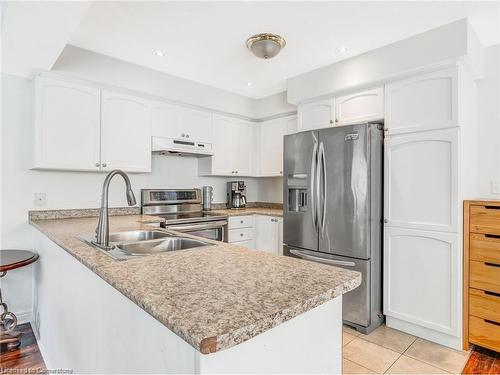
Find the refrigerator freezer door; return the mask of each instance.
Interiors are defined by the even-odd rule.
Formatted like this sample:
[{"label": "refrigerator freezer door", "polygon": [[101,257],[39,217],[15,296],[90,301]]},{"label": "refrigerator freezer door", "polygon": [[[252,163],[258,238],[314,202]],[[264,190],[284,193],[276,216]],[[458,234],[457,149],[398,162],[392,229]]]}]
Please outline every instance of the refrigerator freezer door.
[{"label": "refrigerator freezer door", "polygon": [[330,265],[360,272],[362,275],[362,282],[360,286],[353,290],[343,295],[343,321],[348,324],[352,324],[362,327],[368,327],[371,323],[371,304],[370,295],[372,275],[371,274],[371,261],[367,260],[355,259],[344,257],[335,256],[328,254],[299,249],[295,249],[287,246],[284,250],[284,254],[302,259]]},{"label": "refrigerator freezer door", "polygon": [[324,166],[324,173],[320,173],[321,199],[320,216],[325,219],[320,226],[319,251],[353,258],[370,259],[370,142],[369,131],[370,125],[363,124],[359,125],[344,126],[319,131],[320,148],[324,150],[320,165]]},{"label": "refrigerator freezer door", "polygon": [[284,140],[284,179],[283,183],[284,213],[284,226],[283,240],[285,244],[296,247],[314,250],[318,250],[317,214],[317,204],[318,194],[316,181],[317,169],[318,131],[311,131],[285,136]]}]

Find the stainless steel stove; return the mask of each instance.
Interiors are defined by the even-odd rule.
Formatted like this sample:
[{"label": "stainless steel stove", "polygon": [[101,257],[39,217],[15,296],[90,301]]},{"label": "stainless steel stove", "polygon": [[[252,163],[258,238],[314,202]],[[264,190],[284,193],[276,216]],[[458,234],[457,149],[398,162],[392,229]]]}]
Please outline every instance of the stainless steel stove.
[{"label": "stainless steel stove", "polygon": [[202,195],[200,189],[185,189],[181,190],[167,189],[141,189],[141,207],[142,213],[161,217],[165,219],[165,223],[162,223],[162,227],[197,236],[210,239],[227,242],[227,216],[212,214],[208,212],[203,212],[202,207]]}]

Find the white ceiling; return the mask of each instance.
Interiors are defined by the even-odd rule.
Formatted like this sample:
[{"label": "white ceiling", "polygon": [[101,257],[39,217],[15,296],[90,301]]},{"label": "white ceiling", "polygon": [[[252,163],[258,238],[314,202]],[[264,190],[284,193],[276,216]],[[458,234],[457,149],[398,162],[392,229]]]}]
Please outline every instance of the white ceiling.
[{"label": "white ceiling", "polygon": [[[465,2],[426,1],[416,2],[259,2],[245,1],[223,2],[142,2],[94,2],[79,27],[70,40],[70,44],[96,52],[243,95],[254,98],[264,97],[285,90],[288,78],[354,55],[376,48],[465,17],[469,18],[484,46],[500,43],[500,2]],[[288,44],[277,57],[271,60],[259,60],[245,48],[245,40],[251,35],[260,32],[273,32],[282,35]],[[165,57],[154,56],[153,50],[163,50]],[[349,48],[347,53],[339,53],[341,47]]]}]

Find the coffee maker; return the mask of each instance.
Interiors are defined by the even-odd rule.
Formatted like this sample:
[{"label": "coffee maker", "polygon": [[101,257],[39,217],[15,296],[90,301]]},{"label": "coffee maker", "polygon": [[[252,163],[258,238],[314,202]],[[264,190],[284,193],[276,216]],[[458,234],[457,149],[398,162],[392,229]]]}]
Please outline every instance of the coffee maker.
[{"label": "coffee maker", "polygon": [[245,208],[246,204],[246,187],[244,181],[232,181],[227,183],[227,208],[234,209]]}]

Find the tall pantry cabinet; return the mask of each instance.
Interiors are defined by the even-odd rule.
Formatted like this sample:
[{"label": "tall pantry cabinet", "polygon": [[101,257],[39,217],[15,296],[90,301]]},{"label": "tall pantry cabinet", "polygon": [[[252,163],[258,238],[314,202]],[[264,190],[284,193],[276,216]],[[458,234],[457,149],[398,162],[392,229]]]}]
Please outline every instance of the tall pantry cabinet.
[{"label": "tall pantry cabinet", "polygon": [[462,219],[462,201],[474,194],[474,177],[469,166],[474,165],[474,83],[465,66],[457,64],[388,83],[385,87],[385,126],[386,130],[384,160],[384,309],[388,326],[408,332],[457,349],[461,349]]}]

